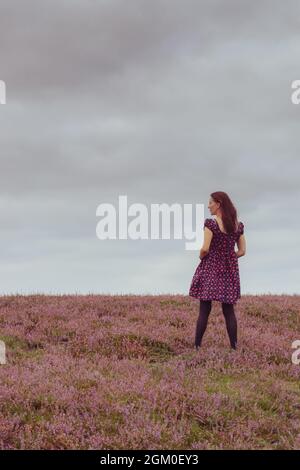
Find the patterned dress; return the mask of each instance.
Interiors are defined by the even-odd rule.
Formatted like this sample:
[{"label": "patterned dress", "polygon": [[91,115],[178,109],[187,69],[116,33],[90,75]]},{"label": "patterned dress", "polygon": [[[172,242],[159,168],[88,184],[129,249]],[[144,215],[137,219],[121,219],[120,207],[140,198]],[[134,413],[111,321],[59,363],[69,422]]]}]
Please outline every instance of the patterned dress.
[{"label": "patterned dress", "polygon": [[244,232],[244,224],[240,221],[236,232],[228,234],[221,231],[216,220],[207,218],[204,223],[204,227],[208,227],[213,233],[213,235],[208,254],[201,260],[196,269],[192,279],[189,291],[189,296],[202,300],[214,300],[226,303],[235,304],[237,300],[241,297],[240,288],[240,281],[238,259],[234,250],[235,244]]}]

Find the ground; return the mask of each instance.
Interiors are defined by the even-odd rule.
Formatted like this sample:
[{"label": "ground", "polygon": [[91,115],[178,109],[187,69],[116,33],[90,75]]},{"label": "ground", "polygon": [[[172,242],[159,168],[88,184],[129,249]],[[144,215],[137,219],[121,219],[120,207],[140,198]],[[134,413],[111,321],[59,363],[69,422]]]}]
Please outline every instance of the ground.
[{"label": "ground", "polygon": [[300,365],[292,363],[292,342],[300,339],[300,296],[271,295],[243,296],[235,308],[238,321],[238,351],[231,351],[219,302],[214,302],[201,350],[196,352],[193,346],[199,302],[189,296],[175,295],[136,296],[132,295],[111,296],[107,295],[36,295],[0,296],[0,339],[6,344],[6,364],[0,365],[0,449],[256,449],[300,449]]}]

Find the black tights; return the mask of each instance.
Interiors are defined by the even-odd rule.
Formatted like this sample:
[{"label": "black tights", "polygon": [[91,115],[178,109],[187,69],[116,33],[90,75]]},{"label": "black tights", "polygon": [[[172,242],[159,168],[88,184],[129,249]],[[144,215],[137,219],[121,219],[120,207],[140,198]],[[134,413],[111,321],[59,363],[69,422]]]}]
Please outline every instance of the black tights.
[{"label": "black tights", "polygon": [[[212,300],[200,300],[199,312],[199,316],[197,322],[195,340],[195,347],[201,346],[201,342],[207,326],[208,320],[212,305]],[[225,318],[227,331],[230,341],[231,348],[236,349],[237,341],[237,321],[234,310],[234,305],[227,303],[222,303],[222,308],[223,314]]]}]

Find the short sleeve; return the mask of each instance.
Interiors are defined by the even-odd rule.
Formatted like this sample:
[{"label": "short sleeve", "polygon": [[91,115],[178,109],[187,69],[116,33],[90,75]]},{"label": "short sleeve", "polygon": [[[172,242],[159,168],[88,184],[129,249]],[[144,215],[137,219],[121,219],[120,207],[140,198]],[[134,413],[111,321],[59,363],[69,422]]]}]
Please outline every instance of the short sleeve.
[{"label": "short sleeve", "polygon": [[241,222],[239,222],[239,226],[238,233],[239,236],[243,234],[244,234],[244,224]]},{"label": "short sleeve", "polygon": [[214,231],[214,224],[212,219],[206,218],[204,222],[204,224],[203,228],[204,230],[206,226],[208,228],[214,233],[215,229]]}]

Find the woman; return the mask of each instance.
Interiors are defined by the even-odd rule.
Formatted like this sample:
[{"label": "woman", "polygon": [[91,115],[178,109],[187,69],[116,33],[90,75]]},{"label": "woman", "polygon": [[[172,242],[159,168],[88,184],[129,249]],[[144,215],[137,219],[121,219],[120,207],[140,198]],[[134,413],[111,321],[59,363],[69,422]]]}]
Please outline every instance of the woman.
[{"label": "woman", "polygon": [[[234,306],[240,297],[240,283],[238,257],[246,255],[246,243],[244,233],[244,224],[237,221],[237,212],[228,195],[224,192],[219,191],[211,193],[208,208],[215,219],[206,218],[204,224],[204,238],[203,245],[200,251],[200,262],[196,269],[190,286],[189,295],[200,300],[199,315],[196,327],[195,344],[196,350],[200,349],[202,338],[205,332],[213,300],[222,302],[222,310],[225,318],[227,331],[229,336],[231,348],[235,350],[237,346],[237,322],[234,310]],[[237,243],[238,251],[235,251],[235,243]]]}]

